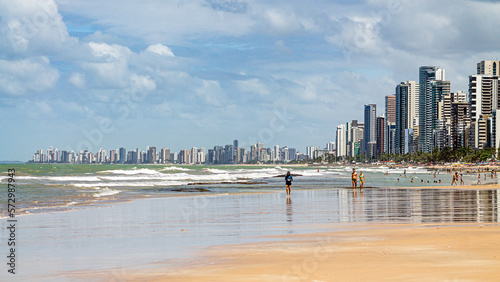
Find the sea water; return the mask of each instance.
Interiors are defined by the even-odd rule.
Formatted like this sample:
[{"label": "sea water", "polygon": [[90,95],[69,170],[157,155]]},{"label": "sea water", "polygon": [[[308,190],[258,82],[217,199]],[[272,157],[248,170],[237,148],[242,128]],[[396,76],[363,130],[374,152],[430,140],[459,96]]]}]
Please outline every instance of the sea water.
[{"label": "sea water", "polygon": [[[0,181],[6,183],[8,169],[14,168],[16,172],[14,177],[16,188],[16,210],[18,215],[34,213],[61,211],[94,206],[106,206],[115,202],[131,200],[144,197],[168,197],[182,195],[200,194],[204,195],[279,191],[284,190],[284,178],[279,176],[289,171],[295,175],[292,190],[329,189],[343,189],[351,187],[351,174],[353,166],[325,166],[321,167],[301,166],[255,166],[241,165],[219,166],[189,165],[83,165],[61,164],[34,164],[12,165],[1,164],[0,169]],[[362,170],[366,179],[365,186],[370,188],[439,186],[450,186],[452,176],[440,171],[434,178],[434,172],[420,167],[395,169],[384,167],[357,167],[358,174]],[[469,185],[477,181],[477,174],[464,174],[465,183]],[[489,174],[486,181],[482,178],[483,183],[497,183],[496,179],[490,179]],[[6,197],[0,197],[0,205],[6,205]],[[7,217],[7,208],[0,212],[1,217]]]}]

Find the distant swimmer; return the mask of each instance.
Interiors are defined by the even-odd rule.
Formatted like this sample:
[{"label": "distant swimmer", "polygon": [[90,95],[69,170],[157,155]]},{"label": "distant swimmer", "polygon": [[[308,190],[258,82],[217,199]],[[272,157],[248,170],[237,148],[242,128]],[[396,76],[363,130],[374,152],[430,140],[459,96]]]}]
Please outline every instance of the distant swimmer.
[{"label": "distant swimmer", "polygon": [[414,183],[414,179],[412,177],[411,179],[411,183]]},{"label": "distant swimmer", "polygon": [[440,179],[439,179],[438,183],[442,183]]},{"label": "distant swimmer", "polygon": [[365,176],[361,170],[360,172],[359,178],[360,180],[360,188],[362,189],[364,186]]},{"label": "distant swimmer", "polygon": [[353,189],[356,189],[357,187],[357,181],[358,175],[354,168],[353,167],[352,178],[352,183]]},{"label": "distant swimmer", "polygon": [[286,187],[286,188],[287,197],[290,197],[291,193],[291,186],[293,179],[292,174],[291,176],[290,171],[288,171],[285,177]]}]

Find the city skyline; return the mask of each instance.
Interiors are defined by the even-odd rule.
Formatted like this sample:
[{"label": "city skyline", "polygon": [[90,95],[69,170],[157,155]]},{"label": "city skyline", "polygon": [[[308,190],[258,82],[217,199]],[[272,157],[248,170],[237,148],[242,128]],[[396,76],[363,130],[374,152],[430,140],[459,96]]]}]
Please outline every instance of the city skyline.
[{"label": "city skyline", "polygon": [[240,164],[252,162],[267,163],[267,162],[278,163],[276,162],[286,163],[291,161],[312,160],[329,155],[334,155],[335,151],[335,142],[328,142],[322,150],[319,146],[308,146],[303,153],[292,147],[276,145],[266,148],[263,143],[258,142],[250,146],[249,150],[238,146],[239,142],[236,138],[232,144],[228,144],[224,146],[216,145],[211,149],[193,147],[190,149],[182,149],[177,152],[164,147],[147,146],[145,151],[141,150],[140,147],[130,150],[122,147],[106,150],[102,148],[95,152],[89,151],[85,149],[77,152],[73,151],[60,150],[56,147],[51,146],[45,150],[41,149],[37,150],[33,155],[32,159],[27,162],[33,163],[61,163],[84,164],[185,164]]},{"label": "city skyline", "polygon": [[[385,114],[378,116],[376,110],[376,104],[364,105],[364,125],[358,129],[364,132],[363,138],[354,134],[358,127],[350,126],[358,121],[346,122],[346,127],[342,124],[337,126],[336,139],[338,143],[337,147],[336,156],[344,159],[348,157],[356,158],[361,155],[370,160],[378,160],[384,154],[410,154],[420,152],[429,153],[446,149],[459,151],[488,150],[493,158],[498,157],[497,148],[500,155],[500,124],[497,117],[500,110],[500,60],[482,60],[476,64],[476,73],[469,75],[468,95],[462,91],[451,92],[451,81],[445,80],[446,70],[438,66],[420,66],[418,83],[412,80],[404,81],[396,85],[394,95],[385,96]],[[353,144],[358,144],[359,152],[349,152]]]},{"label": "city skyline", "polygon": [[[451,93],[468,92],[469,77],[479,61],[499,59],[500,31],[491,27],[499,25],[500,4],[490,1],[345,1],[309,3],[297,1],[251,2],[236,0],[223,1],[215,0],[185,1],[181,3],[154,1],[145,6],[133,1],[108,0],[96,2],[78,0],[14,1],[0,0],[0,126],[2,133],[0,161],[28,160],[35,150],[57,144],[60,149],[77,151],[86,147],[93,151],[117,145],[132,148],[138,144],[168,144],[172,150],[179,151],[187,145],[201,147],[207,144],[222,144],[238,135],[242,148],[260,142],[267,144],[288,144],[295,148],[305,148],[312,144],[322,144],[335,140],[337,125],[350,120],[363,121],[362,106],[375,103],[381,111],[386,96],[394,94],[394,88],[399,82],[418,81],[418,68],[422,66],[439,66],[446,70],[446,80],[451,82]],[[383,136],[393,134],[387,129]]]}]

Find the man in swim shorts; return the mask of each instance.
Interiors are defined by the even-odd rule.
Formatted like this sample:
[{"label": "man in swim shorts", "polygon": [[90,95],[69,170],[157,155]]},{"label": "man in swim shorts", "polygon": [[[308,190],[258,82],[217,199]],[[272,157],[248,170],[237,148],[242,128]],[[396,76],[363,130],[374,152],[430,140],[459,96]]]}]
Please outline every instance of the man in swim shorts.
[{"label": "man in swim shorts", "polygon": [[357,187],[357,181],[358,175],[354,168],[353,167],[352,178],[352,183],[353,189],[356,189]]}]

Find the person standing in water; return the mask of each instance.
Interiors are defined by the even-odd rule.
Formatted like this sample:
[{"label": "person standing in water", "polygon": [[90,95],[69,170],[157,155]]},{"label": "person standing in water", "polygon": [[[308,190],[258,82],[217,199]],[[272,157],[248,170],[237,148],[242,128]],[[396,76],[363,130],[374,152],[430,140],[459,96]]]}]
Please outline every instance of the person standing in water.
[{"label": "person standing in water", "polygon": [[360,188],[362,189],[364,186],[365,176],[361,170],[360,172],[359,178],[360,180]]},{"label": "person standing in water", "polygon": [[291,193],[291,186],[293,179],[291,173],[290,175],[290,171],[288,171],[285,177],[286,187],[287,198],[288,197],[290,197]]},{"label": "person standing in water", "polygon": [[356,189],[357,187],[357,181],[358,175],[354,168],[353,167],[352,178],[352,183],[353,189]]}]

